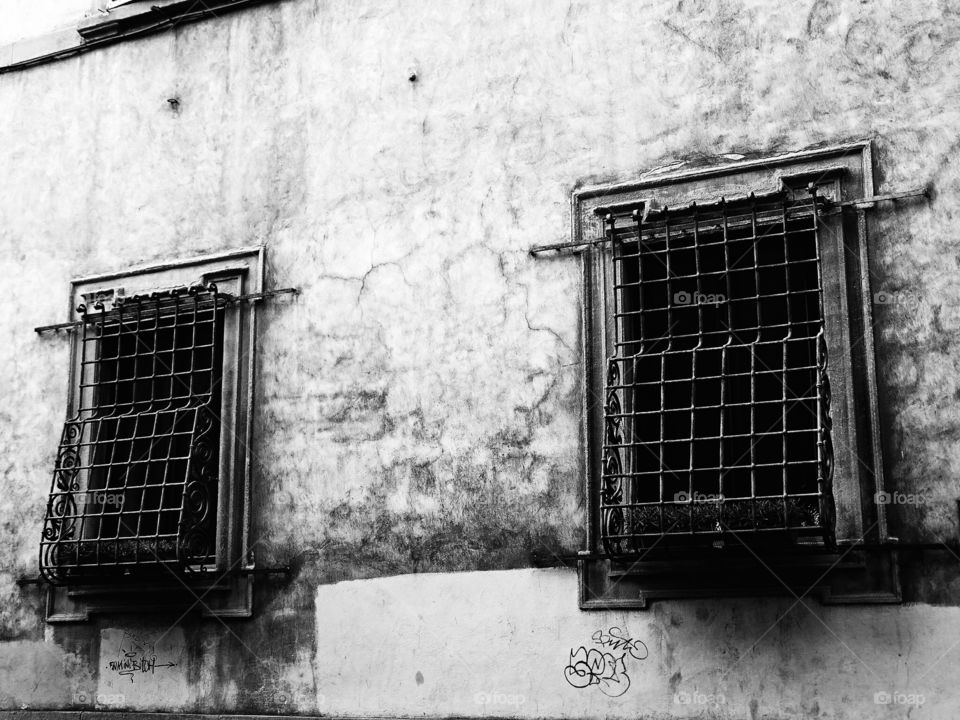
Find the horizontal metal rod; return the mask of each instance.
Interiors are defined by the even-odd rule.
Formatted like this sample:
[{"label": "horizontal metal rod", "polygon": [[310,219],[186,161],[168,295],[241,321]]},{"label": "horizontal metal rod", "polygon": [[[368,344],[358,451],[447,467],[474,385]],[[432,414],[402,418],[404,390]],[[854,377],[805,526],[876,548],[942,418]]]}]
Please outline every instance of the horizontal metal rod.
[{"label": "horizontal metal rod", "polygon": [[[917,550],[937,550],[955,552],[960,548],[960,541],[953,539],[940,542],[909,542],[861,543],[842,543],[837,546],[838,550],[842,551],[853,548],[873,551],[890,550],[906,551]],[[619,559],[638,559],[651,554],[650,549],[642,551],[632,551],[615,554],[601,552],[581,551],[574,555],[566,554],[557,556],[561,561]],[[658,550],[658,554],[680,555],[685,552],[696,551],[700,552],[711,550],[722,553],[727,549],[739,549],[739,545],[732,545],[722,548],[706,544],[701,546],[694,547],[676,548],[665,547]],[[822,546],[806,546],[794,549],[803,551],[796,554],[816,554],[822,551]],[[783,553],[783,557],[792,557],[786,553]]]},{"label": "horizontal metal rod", "polygon": [[242,569],[237,572],[241,575],[252,575],[256,576],[263,575],[280,575],[289,576],[292,574],[292,570],[290,566],[279,566],[277,567],[249,568]]},{"label": "horizontal metal rod", "polygon": [[[238,575],[249,575],[258,576],[279,575],[290,576],[292,572],[291,566],[278,566],[276,567],[246,568],[239,569],[234,572]],[[20,578],[16,580],[17,585],[22,586],[51,584],[45,577],[39,576]]]},{"label": "horizontal metal rod", "polygon": [[[225,298],[228,304],[238,304],[243,302],[254,303],[262,301],[279,295],[292,294],[299,294],[299,288],[282,288],[258,293],[254,293],[233,297]],[[85,321],[75,321],[34,327],[34,331],[39,334],[47,332],[57,332],[61,330],[71,331],[83,325]]]},{"label": "horizontal metal rod", "polygon": [[236,304],[242,302],[257,302],[277,296],[282,295],[291,294],[295,295],[300,293],[299,288],[281,288],[272,290],[248,294],[229,299],[229,304]]},{"label": "horizontal metal rod", "polygon": [[866,550],[880,550],[889,549],[912,550],[946,550],[952,552],[956,552],[960,547],[960,540],[954,539],[949,539],[941,542],[894,542],[868,543],[861,542],[839,543],[838,545],[841,549],[854,548],[862,548]]},{"label": "horizontal metal rod", "polygon": [[[588,240],[535,246],[528,251],[533,256],[541,252],[556,251],[578,247],[595,246],[612,242],[610,235],[605,235]],[[656,242],[665,238],[667,233],[663,224],[659,222],[647,228],[653,227],[644,242]],[[702,232],[719,231],[723,225],[722,221],[715,218],[707,218],[702,221],[702,225],[696,224]],[[731,228],[747,226],[750,222],[747,215],[740,215],[727,219],[727,227]],[[694,223],[686,222],[672,227],[674,234],[688,231],[694,228]],[[722,246],[725,242],[705,242],[700,246]],[[778,219],[783,216],[778,214],[775,218],[770,218],[771,213],[767,212],[765,219]],[[790,219],[799,219],[806,216],[799,214],[795,214]],[[783,234],[771,234],[767,237],[779,237]],[[655,252],[665,253],[666,249]],[[635,253],[628,256],[635,256],[640,253]],[[633,235],[628,230],[628,235]]]},{"label": "horizontal metal rod", "polygon": [[[833,207],[842,209],[847,208],[870,209],[881,202],[904,200],[922,197],[929,199],[931,194],[931,189],[928,185],[920,188],[916,188],[905,191],[878,195],[872,197],[845,201],[837,203],[828,203]],[[606,236],[583,241],[537,245],[529,249],[529,254],[534,257],[541,253],[552,251],[560,252],[564,250],[596,246],[610,242],[610,237]]]},{"label": "horizontal metal rod", "polygon": [[930,186],[925,186],[901,192],[878,195],[867,198],[844,201],[834,204],[842,208],[850,207],[868,209],[880,202],[893,201],[922,197],[930,199]]},{"label": "horizontal metal rod", "polygon": [[579,248],[599,245],[610,241],[609,238],[604,237],[586,241],[538,245],[533,247],[529,250],[529,254],[535,257],[537,254],[550,251],[560,251],[568,249]]}]

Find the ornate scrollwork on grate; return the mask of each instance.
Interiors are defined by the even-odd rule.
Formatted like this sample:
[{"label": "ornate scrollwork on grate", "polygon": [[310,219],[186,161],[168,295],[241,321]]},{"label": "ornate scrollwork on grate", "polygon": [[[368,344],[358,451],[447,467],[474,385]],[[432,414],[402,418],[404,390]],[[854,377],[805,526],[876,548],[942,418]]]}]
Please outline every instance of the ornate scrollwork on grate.
[{"label": "ornate scrollwork on grate", "polygon": [[620,401],[620,372],[616,358],[611,358],[608,364],[606,385],[604,448],[601,497],[602,533],[603,541],[608,552],[621,552],[623,544],[619,537],[624,532],[623,491],[622,473],[623,469],[620,446],[623,442],[622,427],[622,405]]},{"label": "ornate scrollwork on grate", "polygon": [[78,385],[74,390],[75,413],[66,421],[56,459],[41,539],[40,570],[49,582],[65,583],[132,575],[145,571],[209,569],[214,563],[220,432],[219,412],[222,365],[223,314],[230,299],[211,285],[117,299],[109,310],[98,300],[91,311],[84,305],[77,307],[83,329],[78,339]]},{"label": "ornate scrollwork on grate", "polygon": [[608,210],[605,220],[610,252],[604,259],[608,328],[612,343],[606,370],[600,488],[600,543],[611,554],[642,550],[669,536],[685,547],[720,539],[725,532],[760,533],[781,543],[801,537],[828,537],[832,529],[833,453],[823,303],[823,283],[818,224],[818,198],[797,199],[784,192],[675,209],[659,208],[646,213]]},{"label": "ornate scrollwork on grate", "polygon": [[187,481],[184,491],[182,518],[180,524],[180,539],[178,550],[182,567],[188,571],[204,571],[215,563],[215,508],[219,460],[219,422],[210,407],[203,407],[197,413]]}]

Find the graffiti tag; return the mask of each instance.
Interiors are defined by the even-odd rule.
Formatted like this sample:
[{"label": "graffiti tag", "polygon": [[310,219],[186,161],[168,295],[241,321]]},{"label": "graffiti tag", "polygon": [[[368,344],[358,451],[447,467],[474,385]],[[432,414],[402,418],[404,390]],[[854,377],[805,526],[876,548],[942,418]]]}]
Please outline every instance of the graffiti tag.
[{"label": "graffiti tag", "polygon": [[175,662],[158,663],[154,643],[125,632],[119,646],[117,659],[109,661],[106,665],[106,669],[122,677],[128,677],[131,683],[134,682],[134,677],[139,674],[155,674],[157,668],[177,667]]},{"label": "graffiti tag", "polygon": [[633,639],[625,635],[625,631],[620,628],[613,626],[605,634],[602,630],[598,630],[593,633],[592,638],[595,644],[610,648],[616,651],[622,649],[633,658],[637,660],[644,660],[648,657],[649,653],[647,646],[641,641]]},{"label": "graffiti tag", "polygon": [[605,694],[611,697],[617,697],[629,690],[630,680],[627,674],[623,656],[616,657],[612,654],[581,646],[577,651],[571,651],[568,665],[564,670],[565,678],[571,686],[580,689],[595,685]]},{"label": "graffiti tag", "polygon": [[138,673],[148,673],[153,674],[158,667],[175,667],[176,663],[169,662],[165,663],[158,663],[155,655],[149,656],[138,655],[136,652],[128,652],[120,659],[108,663],[107,667],[110,671],[115,672],[119,675],[129,677],[130,681],[134,682],[134,675]]},{"label": "graffiti tag", "polygon": [[647,646],[641,641],[629,637],[626,632],[618,627],[611,627],[606,631],[598,630],[591,635],[592,642],[600,648],[582,646],[575,650],[571,649],[567,666],[564,669],[564,676],[569,685],[579,689],[595,686],[608,697],[620,697],[630,688],[630,681],[625,661],[628,657],[637,660],[645,660],[649,654]]}]

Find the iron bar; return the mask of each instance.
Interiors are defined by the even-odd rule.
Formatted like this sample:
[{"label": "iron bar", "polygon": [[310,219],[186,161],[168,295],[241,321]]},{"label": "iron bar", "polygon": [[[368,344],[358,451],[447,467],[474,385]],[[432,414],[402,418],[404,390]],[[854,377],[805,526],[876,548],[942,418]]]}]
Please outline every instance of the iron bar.
[{"label": "iron bar", "polygon": [[[866,542],[838,543],[837,549],[841,555],[844,550],[851,549],[869,551],[944,551],[960,555],[960,539],[949,539],[941,542]],[[649,550],[615,553],[596,551],[580,551],[575,554],[559,554],[554,557],[561,563],[575,563],[579,560],[635,560],[639,563],[644,557],[655,563],[657,558],[652,557]],[[736,554],[748,559],[754,556],[735,545],[714,545],[706,544],[705,548],[720,554]],[[825,554],[823,547],[815,545],[799,545],[792,548],[797,556],[804,556]],[[658,550],[677,556],[676,548],[658,546]],[[790,556],[783,556],[782,549],[778,549],[778,557],[782,559]],[[836,551],[830,555],[837,555]]]},{"label": "iron bar", "polygon": [[[238,304],[243,302],[254,303],[263,301],[279,295],[292,294],[297,294],[300,292],[298,288],[283,288],[273,290],[236,296],[223,295],[224,301],[227,305]],[[34,331],[39,334],[50,332],[57,332],[61,330],[72,331],[84,325],[86,321],[82,320],[78,321],[68,322],[39,326],[34,328]],[[91,315],[91,320],[96,318]]]},{"label": "iron bar", "polygon": [[904,191],[877,195],[866,198],[844,201],[834,204],[839,207],[844,208],[870,209],[878,203],[882,202],[903,200],[921,197],[928,199],[931,197],[931,190],[930,186],[925,186],[920,188],[916,188]]},{"label": "iron bar", "polygon": [[[852,208],[865,210],[874,208],[877,204],[882,202],[907,200],[922,197],[927,199],[931,198],[931,186],[926,186],[899,192],[887,193],[865,198],[834,202],[821,198],[828,209],[824,211],[828,214]],[[602,245],[611,241],[607,236],[574,242],[555,243],[536,245],[530,248],[529,254],[534,257],[540,254],[550,252],[561,252],[567,250],[575,250]],[[630,203],[621,208],[605,207],[597,210],[608,214],[615,209],[625,212],[630,208],[636,208],[639,203]],[[650,210],[648,217],[652,216],[656,213]]]},{"label": "iron bar", "polygon": [[[287,577],[291,576],[294,570],[289,566],[284,566],[241,568],[236,570],[231,573],[241,576],[262,576],[281,575]],[[39,585],[37,586],[51,584],[49,580],[41,575],[22,578],[18,578],[16,582],[18,586]]]}]

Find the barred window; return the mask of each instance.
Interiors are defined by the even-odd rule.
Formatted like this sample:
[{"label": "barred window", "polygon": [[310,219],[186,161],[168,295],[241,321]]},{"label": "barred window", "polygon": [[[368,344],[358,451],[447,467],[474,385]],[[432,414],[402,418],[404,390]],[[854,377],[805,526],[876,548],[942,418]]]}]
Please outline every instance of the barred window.
[{"label": "barred window", "polygon": [[722,535],[726,530],[789,531],[818,536],[830,531],[832,450],[830,434],[829,391],[817,227],[818,197],[793,200],[783,191],[775,195],[644,213],[640,209],[604,212],[603,217],[612,253],[614,342],[607,369],[604,416],[605,430],[601,508],[603,545],[612,552],[643,549],[655,540],[703,534]]},{"label": "barred window", "polygon": [[644,607],[654,598],[814,591],[833,602],[889,602],[900,597],[895,556],[865,545],[883,546],[888,537],[884,507],[872,500],[883,488],[865,209],[888,197],[874,195],[871,143],[857,143],[652,173],[636,181],[577,188],[573,195],[574,235],[573,242],[536,246],[536,256],[573,249],[582,256],[584,279],[584,401],[586,544],[579,558],[581,608]]},{"label": "barred window", "polygon": [[52,341],[69,336],[72,348],[70,389],[66,416],[55,455],[39,550],[40,575],[48,582],[47,620],[51,622],[81,621],[101,612],[189,609],[209,615],[244,617],[251,615],[255,558],[248,540],[252,499],[250,478],[257,305],[267,297],[296,292],[290,288],[264,291],[264,247],[251,247],[77,279],[70,284],[71,314],[69,322],[36,328]]},{"label": "barred window", "polygon": [[220,429],[219,410],[225,299],[213,286],[180,288],[161,294],[120,299],[111,311],[81,306],[79,381],[79,406],[65,424],[58,453],[41,546],[41,570],[49,579],[61,582],[156,566],[202,569],[213,566]]}]

